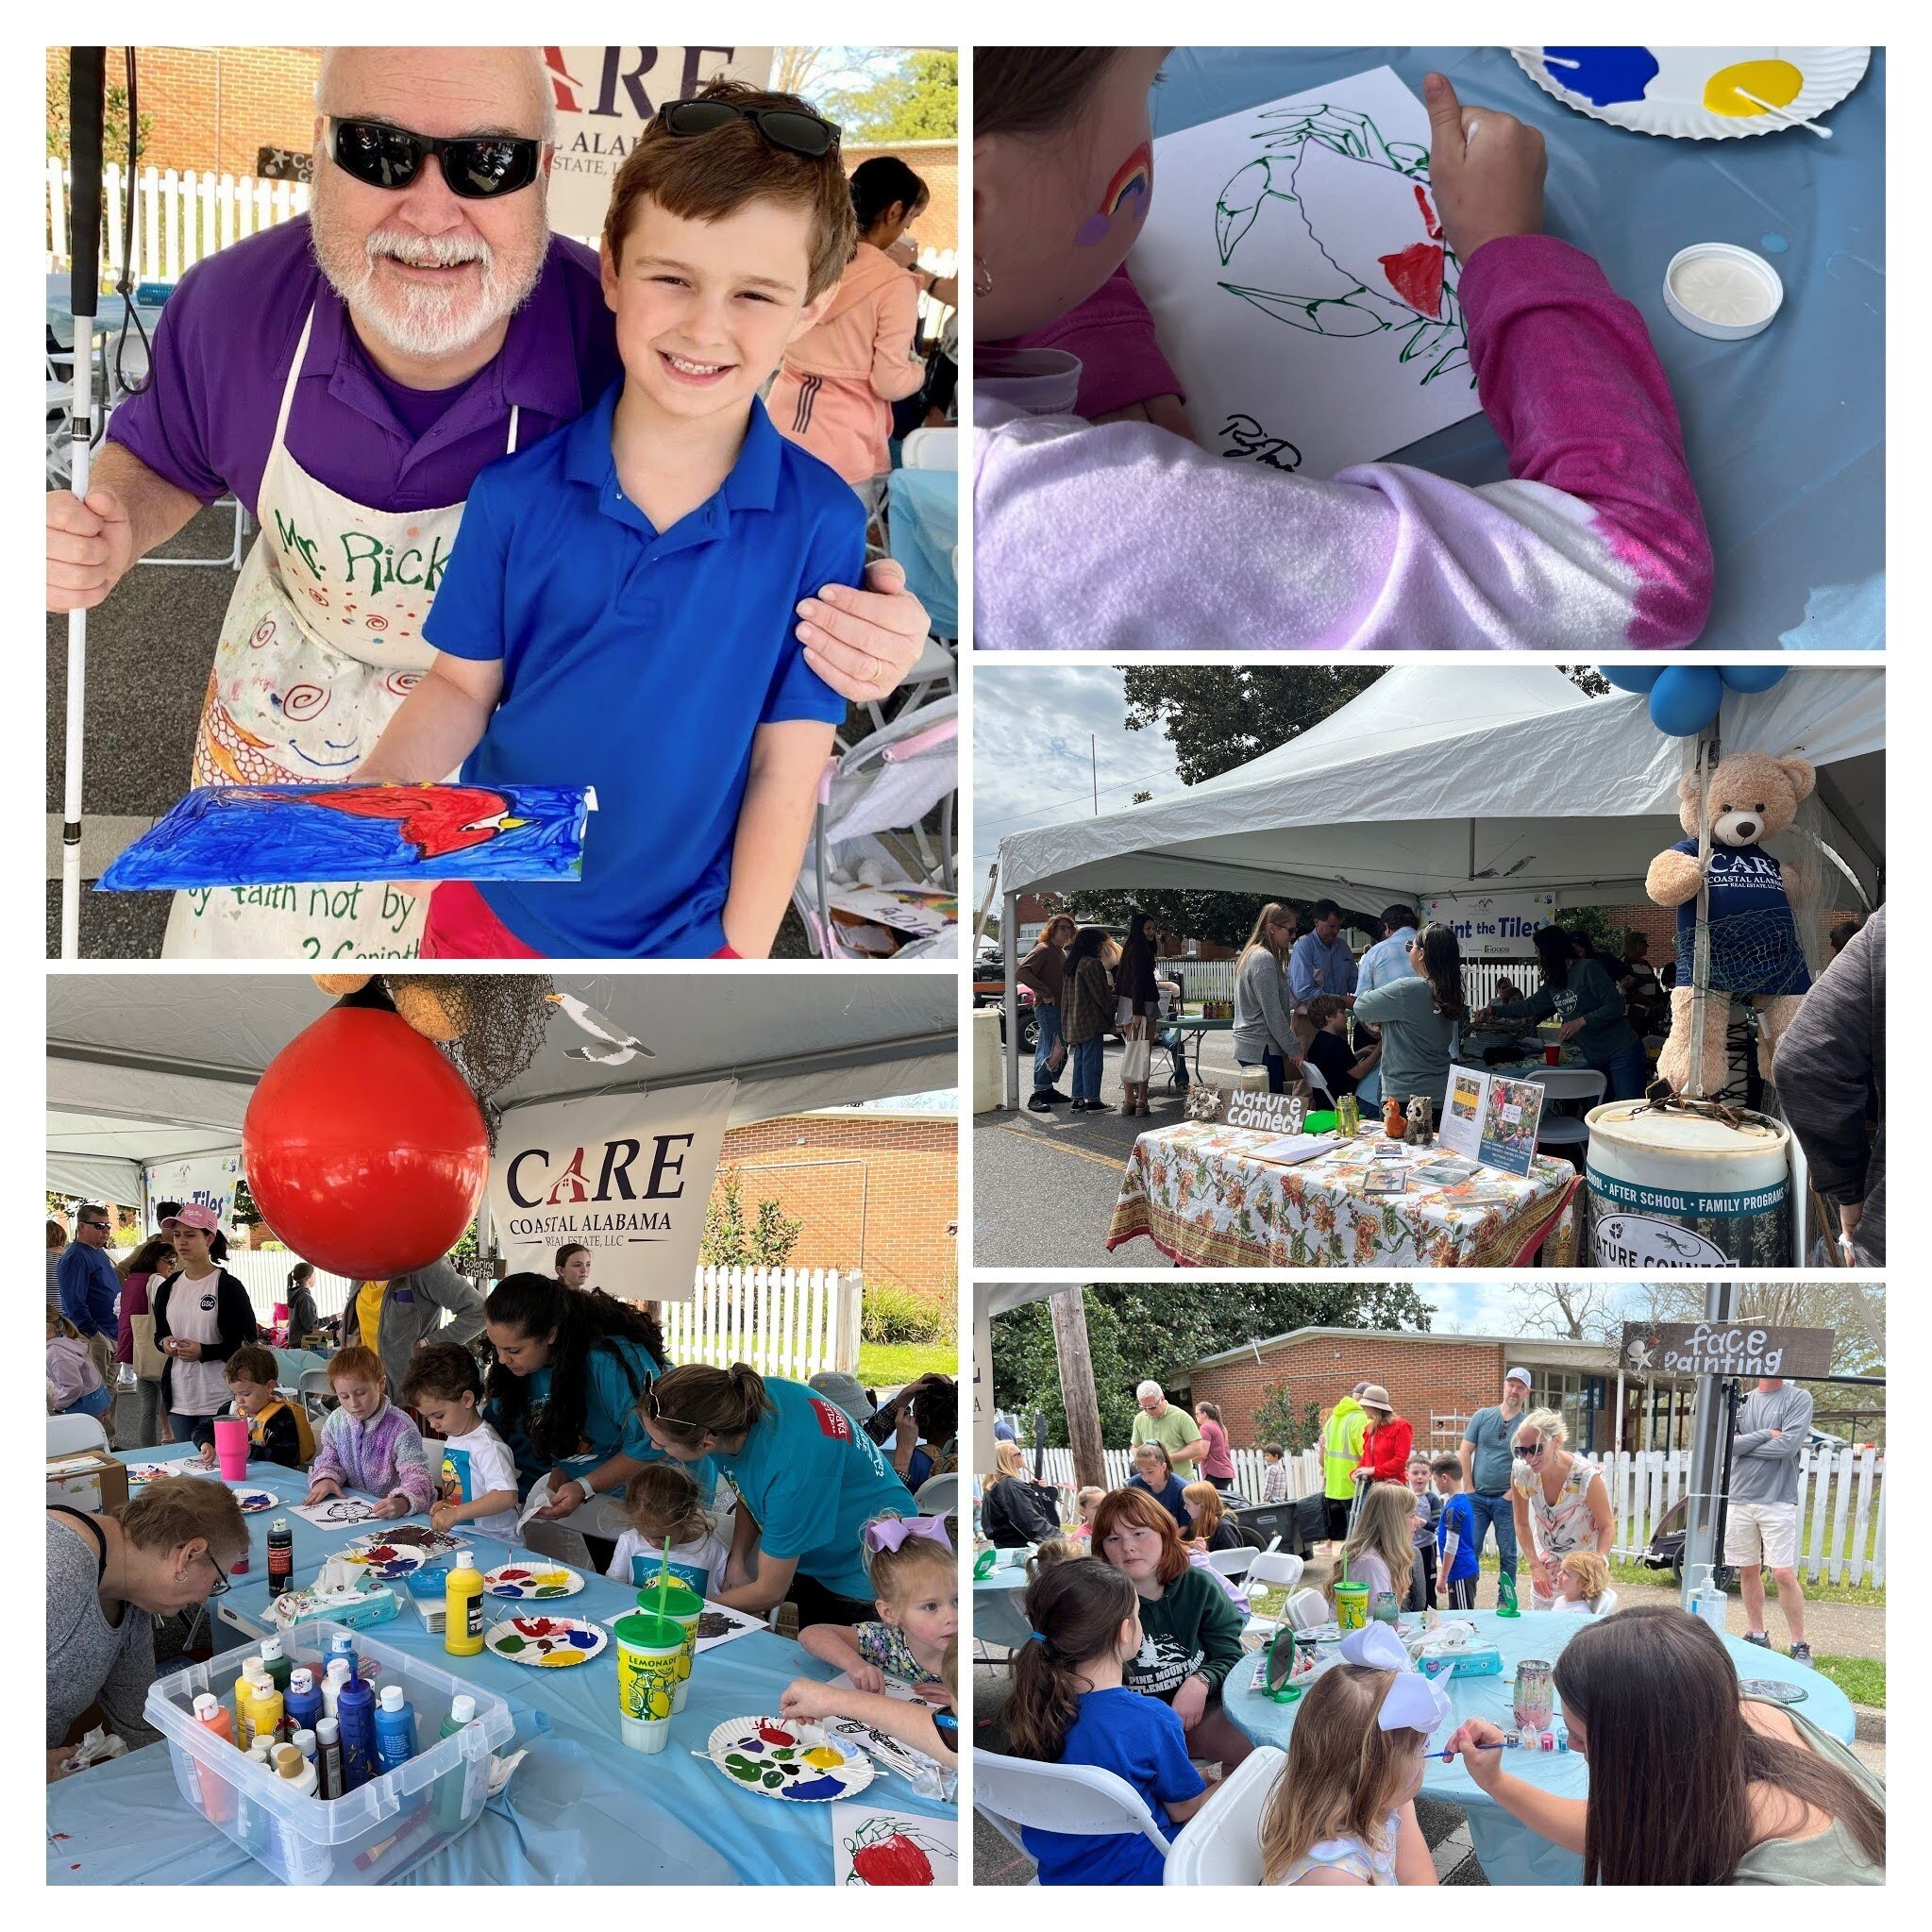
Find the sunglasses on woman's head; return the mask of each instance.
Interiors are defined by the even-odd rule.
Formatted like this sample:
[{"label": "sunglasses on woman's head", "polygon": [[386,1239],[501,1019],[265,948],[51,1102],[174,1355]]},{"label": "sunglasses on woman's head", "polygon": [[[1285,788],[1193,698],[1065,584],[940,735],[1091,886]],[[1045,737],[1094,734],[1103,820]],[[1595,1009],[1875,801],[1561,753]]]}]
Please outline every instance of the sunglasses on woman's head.
[{"label": "sunglasses on woman's head", "polygon": [[344,172],[365,185],[398,193],[415,184],[428,156],[436,156],[450,193],[464,199],[492,199],[520,191],[534,182],[544,143],[536,138],[502,135],[435,139],[382,122],[331,118],[328,125],[331,158]]},{"label": "sunglasses on woman's head", "polygon": [[644,1398],[651,1420],[678,1428],[702,1433],[706,1426],[669,1416],[662,1411],[655,1390],[655,1379],[646,1381]]},{"label": "sunglasses on woman's head", "polygon": [[674,138],[697,138],[736,120],[748,120],[765,141],[776,147],[812,159],[821,158],[838,146],[842,128],[809,110],[752,109],[723,100],[690,98],[664,104],[656,118]]}]

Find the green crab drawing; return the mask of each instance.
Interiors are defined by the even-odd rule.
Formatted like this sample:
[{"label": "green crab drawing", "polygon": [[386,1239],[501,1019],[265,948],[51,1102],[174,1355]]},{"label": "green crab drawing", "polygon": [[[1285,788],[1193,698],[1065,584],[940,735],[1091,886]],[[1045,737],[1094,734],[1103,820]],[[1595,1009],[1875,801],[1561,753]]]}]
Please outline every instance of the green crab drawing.
[{"label": "green crab drawing", "polygon": [[1469,365],[1466,328],[1456,291],[1461,267],[1445,243],[1429,187],[1427,149],[1416,143],[1387,142],[1368,114],[1316,104],[1271,110],[1252,139],[1261,151],[1235,173],[1219,193],[1216,212],[1218,247],[1223,267],[1235,267],[1237,252],[1260,270],[1270,253],[1306,245],[1280,231],[1291,211],[1341,280],[1334,294],[1301,294],[1226,279],[1219,286],[1289,326],[1334,338],[1392,334],[1403,364],[1419,363],[1423,386]]}]

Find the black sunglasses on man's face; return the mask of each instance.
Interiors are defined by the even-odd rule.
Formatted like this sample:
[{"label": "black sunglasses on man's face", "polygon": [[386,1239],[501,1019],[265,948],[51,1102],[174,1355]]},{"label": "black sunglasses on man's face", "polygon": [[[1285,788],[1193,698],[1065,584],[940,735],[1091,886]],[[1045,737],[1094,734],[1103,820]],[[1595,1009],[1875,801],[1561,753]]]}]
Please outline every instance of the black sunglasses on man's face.
[{"label": "black sunglasses on man's face", "polygon": [[328,124],[330,153],[337,166],[363,185],[398,193],[415,184],[428,156],[437,157],[448,192],[462,199],[492,199],[520,191],[534,182],[544,143],[536,138],[498,135],[437,139],[378,121],[331,118]]}]

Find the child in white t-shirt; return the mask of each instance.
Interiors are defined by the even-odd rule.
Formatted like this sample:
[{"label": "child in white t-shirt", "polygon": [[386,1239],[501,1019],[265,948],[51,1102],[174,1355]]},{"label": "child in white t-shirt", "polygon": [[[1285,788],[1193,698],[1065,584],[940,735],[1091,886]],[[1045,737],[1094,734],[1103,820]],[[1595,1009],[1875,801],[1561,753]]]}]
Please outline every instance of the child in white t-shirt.
[{"label": "child in white t-shirt", "polygon": [[482,1534],[520,1544],[523,1540],[518,1525],[516,1472],[512,1452],[479,1412],[484,1388],[477,1362],[464,1348],[451,1342],[423,1346],[413,1356],[400,1394],[404,1406],[414,1409],[443,1440],[425,1443],[436,1479],[437,1499],[429,1510],[431,1526],[444,1534],[463,1523]]},{"label": "child in white t-shirt", "polygon": [[731,1546],[706,1508],[700,1489],[689,1473],[674,1462],[654,1460],[632,1476],[624,1492],[625,1511],[633,1526],[618,1538],[607,1574],[615,1581],[641,1588],[656,1581],[666,1566],[672,1578],[708,1599],[722,1588]]}]

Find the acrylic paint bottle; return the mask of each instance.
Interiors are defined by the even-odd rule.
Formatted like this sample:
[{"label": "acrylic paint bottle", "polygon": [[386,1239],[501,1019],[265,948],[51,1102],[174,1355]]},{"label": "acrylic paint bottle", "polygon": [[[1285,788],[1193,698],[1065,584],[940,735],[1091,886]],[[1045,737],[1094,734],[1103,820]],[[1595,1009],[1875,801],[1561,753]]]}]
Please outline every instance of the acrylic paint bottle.
[{"label": "acrylic paint bottle", "polygon": [[277,1517],[272,1521],[267,1537],[267,1572],[270,1601],[293,1588],[293,1552],[292,1534],[287,1520]]},{"label": "acrylic paint bottle", "polygon": [[298,1750],[306,1760],[312,1764],[316,1761],[318,1753],[316,1735],[312,1728],[296,1728],[293,1733],[291,1740],[294,1748]]},{"label": "acrylic paint bottle", "polygon": [[344,1792],[352,1791],[379,1774],[376,1758],[375,1699],[372,1688],[365,1681],[352,1677],[344,1683],[338,1702],[337,1715],[340,1726],[343,1765],[343,1785]]},{"label": "acrylic paint bottle", "polygon": [[320,1795],[326,1799],[338,1798],[344,1794],[343,1767],[339,1721],[333,1717],[324,1717],[318,1723],[316,1730],[317,1764]]},{"label": "acrylic paint bottle", "polygon": [[[286,1877],[294,1883],[318,1882],[329,1875],[331,1854],[328,1846],[319,1844],[294,1823],[278,1827],[280,1855]],[[318,1792],[317,1768],[307,1760],[293,1744],[277,1746],[274,1767],[286,1788],[299,1797],[315,1797]]]},{"label": "acrylic paint bottle", "polygon": [[445,1650],[459,1656],[479,1655],[484,1647],[482,1632],[482,1604],[483,1579],[468,1549],[459,1549],[454,1554],[445,1584]]},{"label": "acrylic paint bottle", "polygon": [[357,1655],[353,1633],[345,1630],[331,1632],[327,1640],[324,1653],[326,1662],[331,1664],[338,1659],[345,1661],[351,1674],[355,1673],[357,1667]]},{"label": "acrylic paint bottle", "polygon": [[293,1743],[277,1745],[273,1755],[277,1774],[294,1787],[298,1795],[316,1795],[318,1780],[315,1769]]},{"label": "acrylic paint bottle", "polygon": [[[203,1765],[197,1772],[202,1793],[204,1813],[212,1822],[226,1822],[233,1816],[233,1785],[224,1767]],[[230,1745],[235,1741],[231,1714],[212,1695],[203,1693],[195,1697],[193,1707],[193,1715],[209,1733]]]},{"label": "acrylic paint bottle", "polygon": [[415,1722],[414,1714],[400,1686],[392,1684],[384,1688],[374,1714],[375,1742],[378,1773],[398,1770],[416,1754]]},{"label": "acrylic paint bottle", "polygon": [[266,1739],[271,1744],[286,1740],[289,1731],[283,1696],[272,1680],[258,1680],[258,1689],[251,1702],[251,1716],[257,1739]]},{"label": "acrylic paint bottle", "polygon": [[252,1708],[260,1666],[259,1658],[251,1657],[244,1660],[232,1687],[232,1694],[235,1717],[234,1735],[238,1748],[245,1752],[251,1747],[254,1738]]},{"label": "acrylic paint bottle", "polygon": [[284,1704],[291,1734],[304,1730],[311,1730],[324,1710],[323,1697],[315,1683],[314,1673],[309,1667],[296,1667],[292,1670],[289,1686],[284,1693]]},{"label": "acrylic paint bottle", "polygon": [[339,1697],[343,1686],[350,1681],[353,1675],[353,1664],[346,1660],[336,1658],[329,1660],[325,1677],[319,1687],[325,1715],[331,1718],[339,1717]]},{"label": "acrylic paint bottle", "polygon": [[280,1638],[272,1637],[262,1640],[260,1649],[260,1659],[277,1692],[286,1695],[294,1668],[292,1660],[286,1657]]},{"label": "acrylic paint bottle", "polygon": [[[435,1828],[446,1834],[455,1832],[462,1825],[468,1764],[461,1761],[455,1769],[443,1774],[437,1781],[432,1797]],[[440,1728],[440,1738],[446,1739],[462,1730],[476,1717],[475,1698],[467,1694],[458,1694],[453,1698],[450,1711]]]},{"label": "acrylic paint bottle", "polygon": [[[236,1819],[237,1835],[244,1843],[256,1848],[264,1845],[270,1837],[272,1820],[260,1805],[248,1801],[238,1783]],[[258,1739],[248,1752],[250,1763],[272,1772],[273,1767],[269,1758],[269,1739]]]}]

